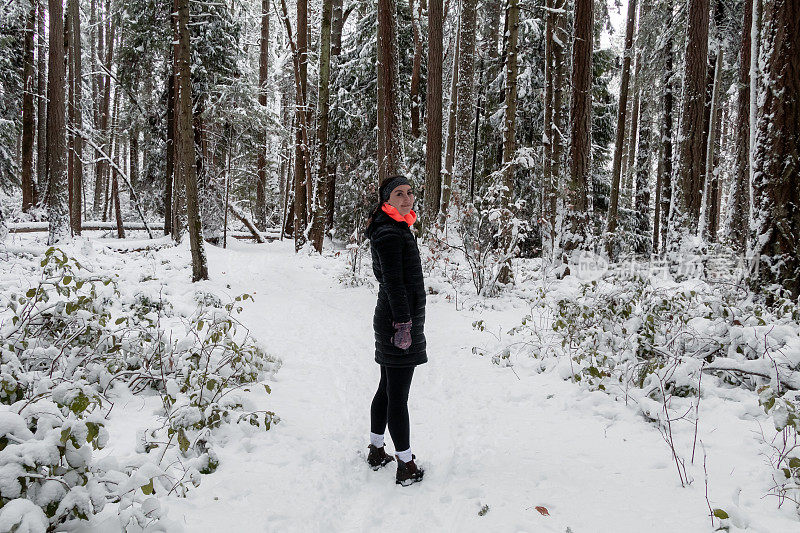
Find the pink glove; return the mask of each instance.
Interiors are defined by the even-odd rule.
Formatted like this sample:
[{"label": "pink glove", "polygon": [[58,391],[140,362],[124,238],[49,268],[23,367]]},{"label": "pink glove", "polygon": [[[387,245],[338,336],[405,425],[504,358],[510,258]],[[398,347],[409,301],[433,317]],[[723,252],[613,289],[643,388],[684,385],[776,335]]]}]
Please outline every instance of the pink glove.
[{"label": "pink glove", "polygon": [[395,328],[395,332],[391,339],[393,345],[400,349],[405,350],[411,346],[412,342],[411,332],[412,322],[410,321],[401,323],[393,322],[393,327]]}]

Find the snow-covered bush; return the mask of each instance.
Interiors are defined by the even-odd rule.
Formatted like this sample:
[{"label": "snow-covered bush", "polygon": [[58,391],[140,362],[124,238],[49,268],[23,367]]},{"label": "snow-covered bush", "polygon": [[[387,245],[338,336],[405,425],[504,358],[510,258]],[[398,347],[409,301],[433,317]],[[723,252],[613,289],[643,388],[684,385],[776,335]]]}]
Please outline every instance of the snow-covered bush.
[{"label": "snow-covered bush", "polygon": [[[453,205],[443,227],[435,227],[430,231],[427,244],[430,252],[426,260],[426,267],[429,272],[436,270],[455,285],[459,285],[462,278],[466,277],[461,271],[460,265],[452,260],[451,254],[444,253],[453,250],[458,251],[465,261],[468,279],[471,279],[477,295],[491,295],[496,293],[498,277],[502,266],[510,257],[514,257],[518,251],[517,246],[520,241],[525,239],[530,230],[528,222],[513,215],[522,210],[525,201],[517,200],[510,213],[502,204],[501,197],[503,190],[502,185],[493,185],[480,197],[473,202],[462,203],[454,193]],[[502,242],[503,232],[510,230],[511,240],[510,244],[505,250]]]},{"label": "snow-covered bush", "polygon": [[[0,315],[0,523],[42,532],[40,517],[45,516],[48,530],[74,520],[87,520],[102,510],[106,503],[117,503],[122,526],[155,524],[163,515],[156,497],[170,493],[185,494],[189,487],[200,483],[200,474],[214,472],[219,462],[213,449],[214,431],[227,423],[244,423],[247,427],[267,429],[277,420],[274,413],[249,409],[246,401],[236,391],[256,382],[278,364],[258,346],[235,316],[251,296],[244,294],[225,306],[214,295],[198,294],[196,308],[178,313],[167,301],[146,294],[121,291],[114,277],[93,275],[59,249],[49,248],[41,261],[41,277],[26,291],[5,296],[5,312]],[[106,419],[116,397],[128,392],[159,396],[163,407],[163,426],[141,432],[137,451],[143,454],[121,464],[113,455],[99,459],[95,453],[109,441]],[[31,501],[37,510],[19,500]]]},{"label": "snow-covered bush", "polygon": [[[540,290],[532,299],[532,313],[508,333],[525,339],[514,345],[518,353],[530,355],[540,360],[540,369],[554,369],[563,377],[634,403],[647,419],[663,425],[666,411],[676,398],[697,398],[706,383],[700,375],[714,376],[716,386],[725,388],[740,387],[757,393],[762,406],[772,417],[782,446],[774,446],[773,463],[776,468],[774,493],[782,500],[800,501],[800,456],[797,438],[800,420],[800,304],[780,298],[768,306],[742,285],[725,280],[675,282],[647,271],[621,272],[617,269],[589,282],[579,282],[568,278],[551,291]],[[496,358],[496,363],[506,365],[512,356],[507,348],[504,357]]]}]

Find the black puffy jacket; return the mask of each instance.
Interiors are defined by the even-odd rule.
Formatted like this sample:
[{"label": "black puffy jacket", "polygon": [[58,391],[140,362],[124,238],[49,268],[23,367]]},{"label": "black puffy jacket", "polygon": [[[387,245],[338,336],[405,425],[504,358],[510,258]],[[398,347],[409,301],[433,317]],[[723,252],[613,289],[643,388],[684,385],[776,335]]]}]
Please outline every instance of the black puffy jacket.
[{"label": "black puffy jacket", "polygon": [[[405,222],[394,220],[379,210],[365,232],[370,241],[374,273],[380,285],[373,321],[375,340],[375,360],[378,364],[390,367],[403,367],[414,366],[427,362],[424,328],[426,296],[420,257],[415,237]],[[403,351],[392,344],[391,339],[395,331],[392,322],[405,322],[412,321],[412,345]]]}]

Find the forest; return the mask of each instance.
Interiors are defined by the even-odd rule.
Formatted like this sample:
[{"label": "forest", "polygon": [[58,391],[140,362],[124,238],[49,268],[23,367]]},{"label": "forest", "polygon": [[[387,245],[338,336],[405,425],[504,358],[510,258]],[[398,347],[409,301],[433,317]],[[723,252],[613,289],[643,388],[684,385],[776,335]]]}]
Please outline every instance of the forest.
[{"label": "forest", "polygon": [[[537,387],[552,387],[566,405],[550,414],[590,426],[603,416],[630,432],[669,465],[634,474],[687,490],[648,497],[687,509],[686,531],[789,531],[800,516],[800,1],[784,0],[7,0],[0,10],[0,531],[92,530],[211,531],[217,512],[190,507],[211,502],[203,477],[253,475],[235,446],[279,456],[293,445],[292,415],[317,429],[325,424],[296,402],[305,395],[297,365],[316,364],[334,326],[370,353],[371,335],[352,324],[369,321],[375,286],[366,229],[385,180],[404,175],[412,185],[429,311],[442,317],[427,344],[449,354],[435,376],[467,359],[462,379],[488,383],[486,390],[536,409]],[[508,485],[497,481],[478,496],[455,496],[439,524],[412,523],[443,531],[469,513],[466,529],[576,531],[612,528],[591,504],[577,517],[568,500],[516,501]],[[314,478],[331,463],[307,466],[290,461],[283,474],[291,497],[266,492],[282,510],[243,530],[296,530],[336,513],[330,499],[311,511],[298,503],[309,486],[287,481],[302,472]],[[470,398],[480,416],[526,427],[521,435],[534,439],[536,423],[510,407],[501,415]],[[629,515],[618,531],[673,531],[679,523]],[[338,517],[333,530],[391,527],[393,522],[367,515]],[[339,298],[348,316],[321,312],[309,286],[323,306]],[[428,422],[462,436],[462,426],[447,425],[449,409]],[[415,496],[417,505],[436,513],[433,491]],[[149,414],[125,425],[135,397]],[[360,417],[339,404],[327,417]],[[364,394],[359,378],[348,374],[349,390]],[[333,499],[354,489],[336,479]],[[326,435],[360,447],[355,436]],[[432,407],[443,399],[434,395],[418,401]],[[280,333],[308,338],[305,348]],[[439,434],[430,448],[454,440]],[[357,357],[338,345],[343,361]],[[440,483],[464,481],[450,472]],[[239,497],[226,485],[225,502]],[[603,432],[584,443],[594,449]]]}]

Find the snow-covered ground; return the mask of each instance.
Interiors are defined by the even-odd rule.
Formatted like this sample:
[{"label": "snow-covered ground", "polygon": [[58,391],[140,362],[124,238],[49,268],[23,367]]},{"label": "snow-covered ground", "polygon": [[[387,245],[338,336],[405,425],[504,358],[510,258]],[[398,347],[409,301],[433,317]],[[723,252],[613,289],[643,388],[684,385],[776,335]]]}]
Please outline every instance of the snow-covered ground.
[{"label": "snow-covered ground", "polygon": [[[268,431],[232,439],[219,449],[220,467],[185,498],[165,498],[171,529],[189,531],[470,531],[637,532],[712,531],[708,505],[728,511],[731,531],[786,532],[800,530],[791,505],[778,509],[773,498],[764,498],[772,472],[766,459],[761,427],[770,433],[769,422],[752,393],[736,389],[702,399],[696,459],[687,469],[693,483],[681,488],[670,450],[658,430],[629,405],[562,379],[557,367],[543,373],[538,363],[518,357],[513,367],[493,365],[490,357],[473,354],[473,346],[490,355],[504,344],[495,335],[518,324],[531,310],[524,298],[511,294],[485,302],[454,303],[440,293],[428,297],[426,328],[429,362],[416,370],[410,396],[412,447],[426,473],[424,482],[408,487],[395,486],[393,464],[375,473],[364,463],[369,427],[369,406],[380,372],[373,359],[372,314],[377,294],[371,285],[348,287],[340,281],[347,267],[344,253],[315,256],[295,254],[292,241],[256,245],[235,242],[226,250],[208,247],[211,281],[189,284],[188,247],[164,248],[145,255],[108,253],[94,263],[110,269],[115,260],[129,284],[146,272],[165,284],[167,298],[180,300],[197,288],[223,295],[253,294],[255,301],[246,303],[241,319],[266,349],[284,363],[269,383],[272,394],[256,396],[260,409],[274,410],[282,420]],[[133,436],[153,415],[156,404],[138,396],[117,399],[109,425],[114,453],[133,453]],[[675,437],[682,454],[690,452],[695,424],[675,422]],[[119,531],[112,512],[104,512],[86,531]],[[4,268],[3,279],[8,283],[14,269]],[[484,332],[472,327],[477,319],[484,320]]]}]

